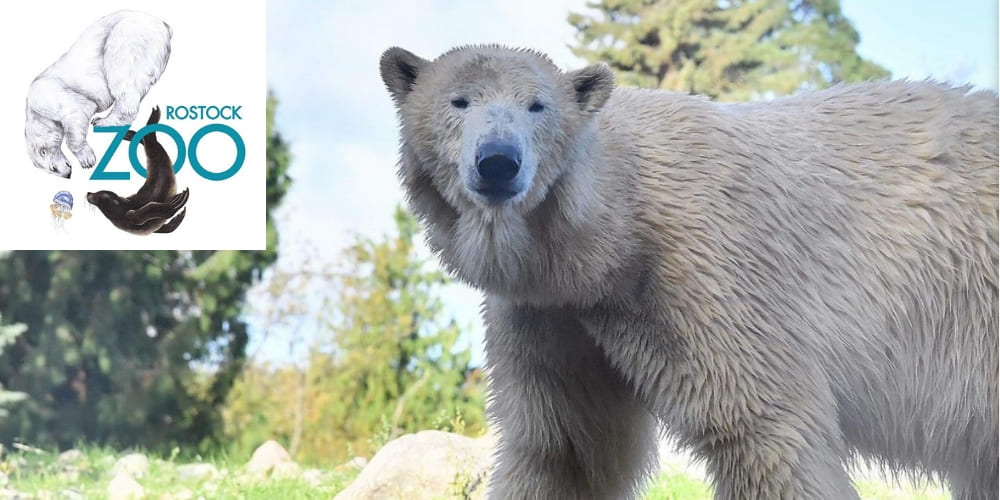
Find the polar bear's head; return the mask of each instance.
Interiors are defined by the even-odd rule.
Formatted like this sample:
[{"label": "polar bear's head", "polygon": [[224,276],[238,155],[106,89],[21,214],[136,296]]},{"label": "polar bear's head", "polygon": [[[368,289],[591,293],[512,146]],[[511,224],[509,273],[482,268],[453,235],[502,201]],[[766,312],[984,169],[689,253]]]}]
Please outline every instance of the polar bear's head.
[{"label": "polar bear's head", "polygon": [[401,118],[404,154],[413,154],[412,166],[424,170],[413,175],[427,177],[447,203],[460,211],[530,211],[546,199],[551,188],[575,163],[580,144],[593,134],[580,133],[593,128],[594,118],[613,92],[615,76],[606,65],[595,65],[564,74],[545,56],[536,52],[495,46],[470,46],[453,50],[430,62],[400,48],[392,48],[383,55],[380,63],[382,78],[393,97]]},{"label": "polar bear's head", "polygon": [[63,134],[62,126],[58,122],[39,116],[28,108],[25,130],[25,141],[28,154],[34,166],[48,172],[68,179],[71,174],[71,165],[61,149]]}]

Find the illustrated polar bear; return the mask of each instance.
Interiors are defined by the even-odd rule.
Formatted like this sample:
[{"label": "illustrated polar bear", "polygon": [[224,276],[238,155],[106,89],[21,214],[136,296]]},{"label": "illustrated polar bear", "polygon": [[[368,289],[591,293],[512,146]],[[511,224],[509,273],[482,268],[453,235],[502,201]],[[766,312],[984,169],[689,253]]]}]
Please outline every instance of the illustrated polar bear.
[{"label": "illustrated polar bear", "polygon": [[[89,26],[65,54],[34,79],[29,88],[26,103],[25,139],[29,156],[34,166],[65,178],[71,176],[71,165],[61,150],[63,140],[84,169],[96,164],[95,154],[86,141],[90,125],[111,126],[131,124],[139,110],[140,102],[165,69],[170,53],[171,28],[161,20],[142,12],[123,10],[105,16]],[[93,115],[107,110],[107,116],[92,121]]]},{"label": "illustrated polar bear", "polygon": [[998,498],[998,102],[996,94],[928,82],[868,82],[758,103],[720,104],[695,96],[651,90],[615,89],[615,75],[603,64],[563,73],[540,53],[472,45],[429,61],[397,47],[381,56],[381,73],[399,111],[402,139],[399,171],[412,208],[426,225],[429,243],[452,273],[485,292],[486,352],[490,389],[488,413],[500,436],[488,494],[495,499],[622,499],[635,497],[654,465],[657,422],[705,462],[718,499],[858,499],[845,465],[857,456],[885,466],[944,478],[956,500]]}]

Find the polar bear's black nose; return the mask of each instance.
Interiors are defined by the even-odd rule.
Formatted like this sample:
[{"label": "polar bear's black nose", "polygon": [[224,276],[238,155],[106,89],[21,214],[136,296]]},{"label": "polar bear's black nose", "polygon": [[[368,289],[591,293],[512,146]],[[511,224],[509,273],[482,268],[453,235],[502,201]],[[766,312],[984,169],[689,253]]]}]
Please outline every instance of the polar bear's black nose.
[{"label": "polar bear's black nose", "polygon": [[488,184],[496,184],[505,183],[515,178],[519,172],[521,160],[520,151],[512,144],[499,141],[492,141],[484,143],[479,149],[476,158],[477,169],[481,178]]}]

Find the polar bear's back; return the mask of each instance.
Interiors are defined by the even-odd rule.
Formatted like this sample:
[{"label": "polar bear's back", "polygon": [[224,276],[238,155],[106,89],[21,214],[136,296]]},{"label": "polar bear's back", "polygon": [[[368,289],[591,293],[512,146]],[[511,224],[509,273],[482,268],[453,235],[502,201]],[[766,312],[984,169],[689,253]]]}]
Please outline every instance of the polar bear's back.
[{"label": "polar bear's back", "polygon": [[157,80],[164,70],[170,53],[171,28],[163,21],[151,15],[137,11],[121,10],[105,16],[88,26],[70,48],[54,63],[38,76],[32,86],[31,94],[36,92],[41,80],[54,79],[64,86],[96,103],[98,110],[107,109],[126,89],[139,88],[143,93]]},{"label": "polar bear's back", "polygon": [[129,41],[133,48],[168,45],[173,31],[165,22],[151,15],[137,11],[121,10],[105,16],[88,26],[65,54],[52,66],[70,63],[75,63],[100,58],[103,54],[109,52],[108,42],[120,44],[109,49],[119,50],[124,48],[121,44]]},{"label": "polar bear's back", "polygon": [[169,26],[155,17],[133,11],[122,11],[116,14],[121,16],[109,31],[104,47],[104,68],[107,84],[114,97],[135,88],[148,89],[156,82],[165,69],[170,53],[170,40],[172,33]]},{"label": "polar bear's back", "polygon": [[116,27],[126,29],[137,36],[143,32],[156,33],[161,36],[165,34],[167,41],[172,35],[172,31],[168,24],[155,16],[142,12],[130,10],[119,10],[103,17],[88,26],[81,36],[81,40],[93,34],[106,34]]},{"label": "polar bear's back", "polygon": [[[609,164],[636,172],[640,217],[650,229],[645,235],[684,294],[670,298],[689,324],[716,315],[736,323],[752,318],[773,345],[794,346],[794,357],[823,368],[837,402],[844,438],[862,454],[931,470],[978,470],[973,457],[992,457],[982,470],[996,470],[998,282],[998,102],[995,94],[925,82],[882,82],[845,86],[768,102],[728,105],[682,95],[632,90],[618,91],[605,107],[599,124]],[[733,346],[748,340],[736,336]]]},{"label": "polar bear's back", "polygon": [[[629,151],[644,150],[631,167],[669,174],[670,166],[682,161],[689,166],[684,170],[703,170],[714,175],[740,174],[769,182],[798,178],[822,180],[821,188],[835,175],[851,181],[848,187],[874,189],[900,185],[931,190],[949,181],[965,187],[979,203],[977,208],[996,225],[998,185],[996,175],[998,152],[998,101],[996,93],[930,82],[893,81],[843,85],[820,91],[768,101],[734,104],[715,103],[702,98],[666,92],[631,89],[617,90],[602,113],[600,129],[617,133],[603,135],[615,161],[630,157]],[[937,192],[938,196],[950,193],[943,188]]]}]

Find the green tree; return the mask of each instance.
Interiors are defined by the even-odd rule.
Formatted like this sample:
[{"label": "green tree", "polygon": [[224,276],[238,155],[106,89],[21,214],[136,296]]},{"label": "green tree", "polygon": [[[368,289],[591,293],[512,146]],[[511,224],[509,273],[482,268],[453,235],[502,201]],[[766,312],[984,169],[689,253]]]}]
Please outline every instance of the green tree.
[{"label": "green tree", "polygon": [[[0,354],[4,348],[14,342],[28,327],[22,324],[4,325],[0,320]],[[0,385],[0,418],[6,418],[9,414],[9,407],[15,403],[22,401],[27,397],[26,393],[6,390]]]},{"label": "green tree", "polygon": [[851,24],[842,14],[838,0],[601,0],[587,5],[598,11],[595,15],[571,13],[568,20],[577,30],[577,45],[573,52],[591,62],[602,61],[612,65],[622,84],[700,94],[725,101],[739,101],[768,96],[788,94],[800,89],[821,88],[840,82],[883,78],[889,74],[885,69],[860,57],[855,50],[860,38]]},{"label": "green tree", "polygon": [[145,251],[67,252],[63,251],[11,252],[0,258],[0,309],[5,317],[28,327],[0,360],[0,385],[27,393],[30,397],[0,424],[0,441],[22,439],[36,444],[68,446],[82,439],[103,443],[163,447],[173,444],[208,444],[218,430],[219,410],[244,362],[248,328],[241,318],[245,293],[277,257],[277,234],[270,212],[279,204],[289,186],[287,145],[273,128],[274,97],[267,96],[267,249],[263,251]]},{"label": "green tree", "polygon": [[[341,461],[355,454],[370,456],[384,440],[408,432],[432,428],[475,434],[485,430],[483,388],[479,371],[470,365],[470,347],[459,345],[460,329],[453,320],[444,318],[438,290],[449,280],[440,270],[432,269],[415,252],[414,239],[420,236],[417,221],[400,207],[395,214],[397,233],[382,240],[361,239],[347,249],[342,264],[345,270],[333,276],[327,288],[328,304],[319,320],[320,327],[303,366],[271,367],[261,363],[248,370],[234,391],[227,413],[227,429],[239,448],[246,449],[271,436],[293,445],[300,460]],[[278,292],[314,294],[296,280],[281,279],[289,287]]]}]

